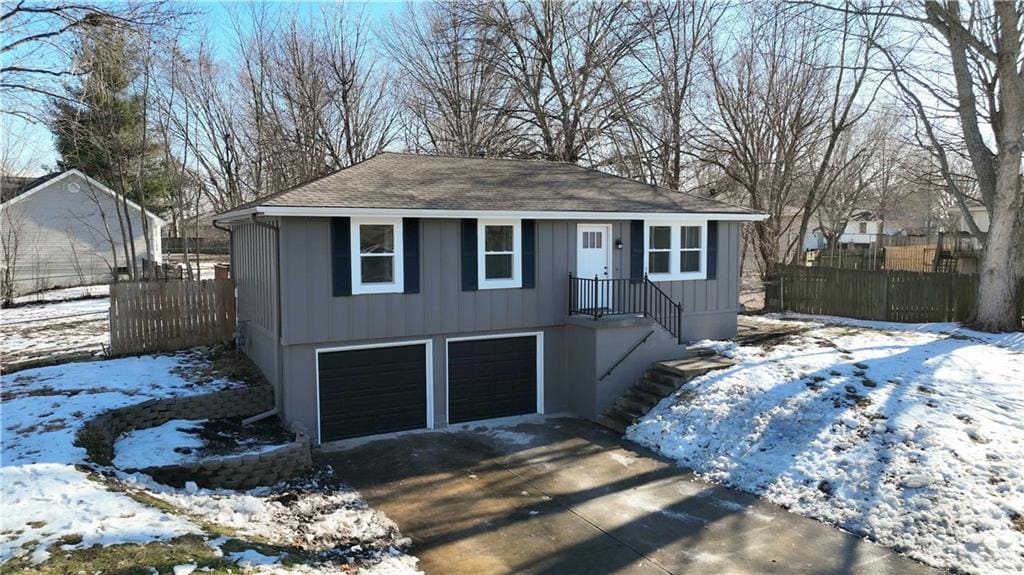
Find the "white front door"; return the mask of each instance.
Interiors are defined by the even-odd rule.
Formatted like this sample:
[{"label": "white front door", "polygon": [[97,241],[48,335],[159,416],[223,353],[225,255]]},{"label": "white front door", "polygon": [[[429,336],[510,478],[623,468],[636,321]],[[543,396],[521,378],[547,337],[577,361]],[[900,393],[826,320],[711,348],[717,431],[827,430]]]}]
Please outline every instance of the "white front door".
[{"label": "white front door", "polygon": [[[589,280],[611,278],[612,268],[611,233],[611,225],[579,224],[577,230],[577,254],[576,273],[577,277]],[[583,289],[580,295],[580,306],[584,308],[608,308],[607,302],[611,301],[611,283],[600,282],[595,291],[589,281],[582,284],[591,289]]]}]

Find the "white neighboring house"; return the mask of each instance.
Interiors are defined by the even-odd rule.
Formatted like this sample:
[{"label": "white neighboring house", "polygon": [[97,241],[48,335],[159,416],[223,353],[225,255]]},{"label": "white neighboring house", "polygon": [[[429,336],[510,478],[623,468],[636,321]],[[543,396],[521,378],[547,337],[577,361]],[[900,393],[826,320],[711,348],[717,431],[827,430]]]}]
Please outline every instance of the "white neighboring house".
[{"label": "white neighboring house", "polygon": [[[987,208],[983,205],[974,201],[968,203],[968,210],[978,228],[982,232],[987,232],[990,225],[990,217]],[[967,222],[966,218],[960,210],[956,209],[959,216],[959,231],[972,235],[972,244],[975,249],[981,249],[981,242],[978,238],[973,237],[973,233]]]},{"label": "white neighboring house", "polygon": [[881,236],[891,236],[900,234],[904,229],[898,223],[885,221],[870,211],[861,211],[854,214],[847,223],[842,234],[839,238],[839,244],[862,246],[867,246],[878,241]]},{"label": "white neighboring house", "polygon": [[[126,269],[124,239],[128,232],[127,225],[123,236],[118,211],[119,199],[116,193],[93,178],[73,169],[41,177],[21,185],[16,181],[4,182],[3,202],[0,206],[0,230],[3,241],[0,265],[6,271],[10,259],[13,271],[12,277],[15,295],[59,287],[66,287],[110,282],[114,269]],[[147,258],[142,207],[129,200],[127,204],[135,255],[139,262]],[[147,211],[148,229],[156,264],[162,261],[161,230],[166,221]]]},{"label": "white neighboring house", "polygon": [[[894,236],[902,233],[906,230],[900,222],[884,221],[869,210],[861,210],[854,213],[847,222],[843,231],[838,240],[839,246],[855,246],[866,247],[878,242],[881,236]],[[821,250],[828,248],[828,243],[822,231],[824,226],[820,214],[815,214],[811,219],[810,224],[801,242],[802,251]],[[797,234],[793,228],[798,228],[798,221],[794,220],[790,231],[780,239],[780,252],[784,250]],[[792,208],[783,213],[787,220],[799,217],[800,209]]]}]

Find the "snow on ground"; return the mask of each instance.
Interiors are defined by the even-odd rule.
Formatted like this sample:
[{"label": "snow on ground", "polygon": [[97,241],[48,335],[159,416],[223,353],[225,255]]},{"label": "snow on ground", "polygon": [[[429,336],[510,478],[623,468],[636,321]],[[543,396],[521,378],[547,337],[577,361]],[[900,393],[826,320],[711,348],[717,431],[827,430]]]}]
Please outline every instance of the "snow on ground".
[{"label": "snow on ground", "polygon": [[[106,410],[156,398],[209,392],[241,384],[221,379],[197,386],[181,375],[205,371],[208,360],[197,352],[185,352],[173,355],[149,356],[60,365],[19,371],[2,377],[0,496],[4,504],[0,534],[0,563],[25,555],[33,565],[47,560],[54,545],[70,550],[101,544],[160,541],[191,533],[212,535],[201,526],[211,522],[269,542],[318,552],[329,550],[324,561],[303,565],[282,565],[281,557],[255,561],[253,553],[240,552],[238,561],[248,561],[254,571],[264,573],[351,573],[350,559],[362,567],[360,573],[415,573],[416,558],[401,552],[405,542],[392,522],[366,505],[358,493],[335,481],[294,486],[283,485],[246,492],[198,489],[192,484],[181,490],[160,485],[143,475],[121,476],[120,489],[112,490],[84,467],[85,450],[74,445],[75,434],[86,420]],[[175,429],[196,424],[190,421],[175,421],[155,429],[133,432],[117,443],[118,463],[145,461],[145,457],[167,457],[189,437]],[[162,498],[182,511],[172,514],[130,498],[130,492]]]},{"label": "snow on ground", "polygon": [[295,546],[303,551],[323,554],[326,559],[341,559],[357,557],[375,562],[383,558],[403,555],[396,549],[409,543],[401,537],[396,525],[383,514],[368,506],[358,493],[337,480],[330,470],[322,470],[311,477],[275,486],[242,491],[201,489],[192,484],[183,489],[175,489],[158,484],[141,474],[121,475],[127,485],[146,489],[150,494],[171,504],[192,516],[234,530],[239,534],[280,546]]},{"label": "snow on ground", "polygon": [[48,302],[56,302],[94,297],[109,296],[109,284],[98,284],[95,285],[53,289],[20,296],[14,298],[15,304],[22,304]]},{"label": "snow on ground", "polygon": [[[98,355],[103,352],[103,346],[109,343],[108,311],[109,307],[108,286],[91,286],[87,288],[71,288],[22,297],[27,298],[38,296],[42,299],[41,303],[30,303],[0,310],[0,356],[5,364],[30,360],[42,360],[57,354],[73,354]],[[86,299],[73,299],[87,296],[87,291],[102,296]]]},{"label": "snow on ground", "polygon": [[129,541],[165,539],[197,531],[196,527],[183,519],[140,504],[126,496],[108,491],[73,466],[85,462],[85,450],[74,445],[75,434],[84,421],[106,410],[141,402],[151,398],[204,393],[235,385],[223,380],[199,387],[173,372],[175,368],[188,368],[197,360],[191,353],[171,356],[145,356],[97,362],[74,363],[22,371],[2,377],[2,466],[0,470],[0,490],[4,504],[3,530],[0,534],[0,562],[24,553],[32,553],[35,563],[49,556],[44,549],[66,536],[82,536],[75,548]]},{"label": "snow on ground", "polygon": [[[199,451],[207,445],[200,435],[207,420],[187,420],[179,419],[168,421],[159,426],[131,431],[118,440],[115,446],[114,466],[120,469],[142,469],[156,466],[175,465],[200,460]],[[263,443],[257,438],[248,442],[243,439],[234,450],[220,454],[224,457],[233,457],[258,454],[281,447],[281,443]]]},{"label": "snow on ground", "polygon": [[824,325],[836,318],[815,318],[808,331],[768,348],[719,345],[719,349],[739,362],[736,367],[703,376],[685,385],[626,432],[629,438],[658,450],[707,478],[767,498],[802,515],[814,517],[868,537],[932,565],[982,574],[1024,572],[1024,420],[1024,353],[1016,346],[1016,335],[988,335],[946,324],[929,326],[890,324],[884,332],[877,323],[851,322],[846,326]]},{"label": "snow on ground", "polygon": [[193,459],[181,450],[194,450],[203,446],[203,442],[197,434],[207,420],[170,420],[162,425],[129,432],[115,443],[115,457],[112,462],[115,467],[122,469],[140,469],[148,467],[177,464]]}]

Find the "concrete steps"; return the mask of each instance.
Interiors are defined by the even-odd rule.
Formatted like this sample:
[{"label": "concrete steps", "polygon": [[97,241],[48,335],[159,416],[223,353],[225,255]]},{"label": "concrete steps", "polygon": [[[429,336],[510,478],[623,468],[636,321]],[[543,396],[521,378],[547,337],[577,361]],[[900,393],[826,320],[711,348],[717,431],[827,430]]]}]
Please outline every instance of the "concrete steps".
[{"label": "concrete steps", "polygon": [[709,353],[705,348],[694,348],[690,357],[653,363],[642,375],[621,397],[598,418],[598,423],[619,433],[624,433],[626,428],[634,423],[645,415],[664,398],[674,393],[682,386],[695,378],[716,370],[728,368],[734,365],[732,361]]}]

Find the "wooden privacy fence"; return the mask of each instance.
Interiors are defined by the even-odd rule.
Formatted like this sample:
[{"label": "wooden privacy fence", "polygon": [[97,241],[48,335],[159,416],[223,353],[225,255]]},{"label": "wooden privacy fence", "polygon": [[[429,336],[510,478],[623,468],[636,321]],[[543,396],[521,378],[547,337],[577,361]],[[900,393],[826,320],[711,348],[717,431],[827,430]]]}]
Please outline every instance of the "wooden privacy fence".
[{"label": "wooden privacy fence", "polygon": [[770,307],[804,313],[834,315],[873,320],[917,323],[967,321],[974,311],[978,279],[976,275],[952,273],[933,273],[898,271],[855,270],[817,267],[791,266],[777,266],[776,283],[771,284],[766,295]]},{"label": "wooden privacy fence", "polygon": [[200,345],[209,345],[229,341],[233,338],[235,323],[234,287],[230,280],[119,282],[111,285],[109,318],[111,342],[111,355],[133,354],[177,350]]}]

